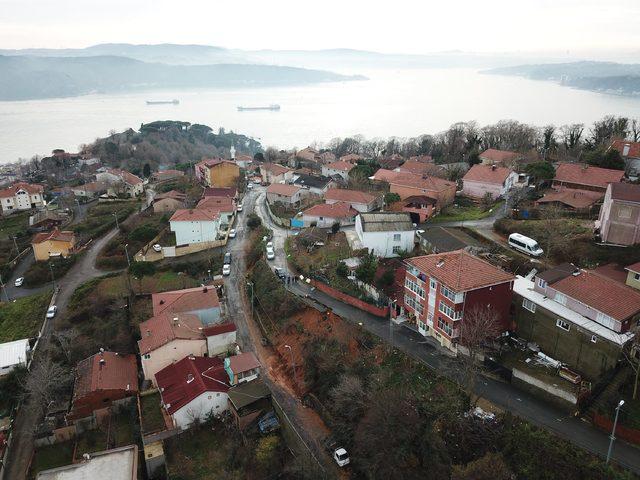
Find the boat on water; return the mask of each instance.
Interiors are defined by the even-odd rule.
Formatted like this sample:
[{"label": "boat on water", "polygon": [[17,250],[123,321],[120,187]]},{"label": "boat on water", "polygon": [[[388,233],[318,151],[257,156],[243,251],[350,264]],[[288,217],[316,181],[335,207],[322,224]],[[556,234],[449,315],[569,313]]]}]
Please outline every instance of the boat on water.
[{"label": "boat on water", "polygon": [[239,111],[253,111],[262,110],[279,111],[281,107],[280,106],[279,104],[270,104],[272,105],[264,106],[256,106],[252,107],[238,106],[237,109]]},{"label": "boat on water", "polygon": [[163,100],[153,101],[147,100],[146,103],[148,105],[161,105],[170,104],[177,105],[180,103],[178,99],[174,99],[172,100]]}]

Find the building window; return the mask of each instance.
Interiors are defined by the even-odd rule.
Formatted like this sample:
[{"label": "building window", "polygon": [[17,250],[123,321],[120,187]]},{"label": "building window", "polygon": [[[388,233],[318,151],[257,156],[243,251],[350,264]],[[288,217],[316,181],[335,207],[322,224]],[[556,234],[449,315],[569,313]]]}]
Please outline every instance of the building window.
[{"label": "building window", "polygon": [[438,316],[438,328],[442,331],[443,331],[448,334],[447,335],[451,336],[452,332],[452,327],[445,322],[442,318],[443,317]]},{"label": "building window", "polygon": [[443,285],[441,289],[441,293],[447,298],[453,302],[455,302],[456,297],[456,293],[451,290],[444,285]]},{"label": "building window", "polygon": [[592,335],[591,337],[591,341],[592,343],[596,343],[597,341],[597,337],[596,335]]},{"label": "building window", "polygon": [[425,297],[425,293],[424,288],[422,288],[419,284],[408,278],[406,278],[405,281],[405,287],[415,293],[422,298],[424,298]]},{"label": "building window", "polygon": [[430,288],[434,290],[438,289],[437,288],[437,283],[434,278],[431,278],[430,281]]},{"label": "building window", "polygon": [[565,295],[561,293],[557,292],[556,293],[554,299],[556,302],[561,304],[562,305],[566,305],[566,301],[567,299]]},{"label": "building window", "polygon": [[392,253],[397,254],[401,251],[401,246],[393,246],[392,249]]},{"label": "building window", "polygon": [[421,303],[411,296],[407,295],[405,295],[404,302],[405,300],[405,305],[411,308],[420,315],[422,315],[423,311],[423,306]]},{"label": "building window", "polygon": [[145,354],[144,357],[145,359],[149,359],[151,358],[150,354]]},{"label": "building window", "polygon": [[537,280],[539,288],[545,289],[547,284],[547,283],[544,279],[540,278],[538,278]]},{"label": "building window", "polygon": [[440,301],[439,306],[439,311],[444,314],[446,315],[453,320],[459,320],[462,316],[462,312],[458,311],[455,311],[454,308],[453,308],[442,301]]},{"label": "building window", "polygon": [[639,281],[640,281],[640,273],[634,273],[634,280]]},{"label": "building window", "polygon": [[401,239],[401,234],[394,234],[393,239],[393,241],[400,241]]},{"label": "building window", "polygon": [[615,330],[615,322],[613,318],[612,317],[601,312],[598,312],[596,320],[597,322],[606,327]]},{"label": "building window", "polygon": [[570,329],[570,324],[567,322],[563,320],[559,319],[557,319],[556,324],[557,327],[562,329],[566,331],[569,331]]},{"label": "building window", "polygon": [[624,207],[620,206],[618,210],[618,218],[623,219],[630,219],[631,217],[632,209],[629,207]]},{"label": "building window", "polygon": [[536,304],[533,302],[525,298],[523,301],[522,306],[527,310],[533,313],[535,313],[536,309]]}]

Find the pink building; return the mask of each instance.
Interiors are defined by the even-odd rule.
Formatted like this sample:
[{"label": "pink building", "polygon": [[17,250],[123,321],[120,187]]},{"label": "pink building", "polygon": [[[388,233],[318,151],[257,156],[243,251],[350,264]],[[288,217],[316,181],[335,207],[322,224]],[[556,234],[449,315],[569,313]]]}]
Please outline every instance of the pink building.
[{"label": "pink building", "polygon": [[495,165],[478,164],[471,167],[462,179],[463,183],[463,193],[467,196],[474,198],[483,198],[486,194],[490,194],[494,199],[505,196],[517,180],[517,174],[508,168]]},{"label": "pink building", "polygon": [[621,245],[632,245],[640,243],[640,185],[621,183],[610,183],[607,188],[596,226],[599,230],[602,242]]}]

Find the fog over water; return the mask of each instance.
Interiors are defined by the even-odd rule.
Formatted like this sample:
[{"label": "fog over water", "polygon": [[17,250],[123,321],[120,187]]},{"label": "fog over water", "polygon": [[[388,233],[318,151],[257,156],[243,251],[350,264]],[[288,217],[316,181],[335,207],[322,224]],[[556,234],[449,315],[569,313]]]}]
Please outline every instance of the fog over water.
[{"label": "fog over water", "polygon": [[[454,122],[475,120],[482,125],[504,119],[513,119],[540,126],[550,123],[558,125],[577,122],[588,124],[608,114],[640,118],[640,98],[623,97],[571,89],[549,82],[533,81],[522,78],[482,74],[470,69],[413,69],[357,72],[368,76],[370,80],[275,88],[248,88],[139,92],[130,94],[90,95],[72,98],[6,102],[0,102],[0,162],[5,163],[37,154],[44,155],[56,147],[75,152],[79,144],[88,143],[112,130],[137,129],[141,123],[157,120],[179,120],[209,125],[216,130],[220,127],[257,138],[266,146],[303,148],[312,142],[327,142],[333,138],[361,134],[369,138],[394,136],[407,137],[442,131]],[[238,112],[237,106],[261,106],[276,103],[282,105],[279,112],[266,111]],[[180,105],[146,105],[145,100],[168,100],[179,99]]]}]

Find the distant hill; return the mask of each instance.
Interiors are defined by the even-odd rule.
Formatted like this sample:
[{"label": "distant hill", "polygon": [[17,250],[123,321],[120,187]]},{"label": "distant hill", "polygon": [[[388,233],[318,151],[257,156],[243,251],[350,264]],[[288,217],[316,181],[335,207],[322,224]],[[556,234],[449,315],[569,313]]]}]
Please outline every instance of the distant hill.
[{"label": "distant hill", "polygon": [[482,73],[519,76],[535,80],[555,81],[564,85],[587,90],[631,96],[640,96],[640,64],[627,64],[608,62],[578,62],[550,64],[520,65],[516,66],[490,69]]},{"label": "distant hill", "polygon": [[234,64],[194,65],[170,65],[159,63],[151,63],[118,56],[47,57],[23,55],[19,56],[0,56],[0,100],[21,100],[43,98],[76,96],[91,93],[110,93],[145,89],[207,87],[250,87],[291,85],[365,79],[361,76],[343,75],[327,71],[268,65]]}]

